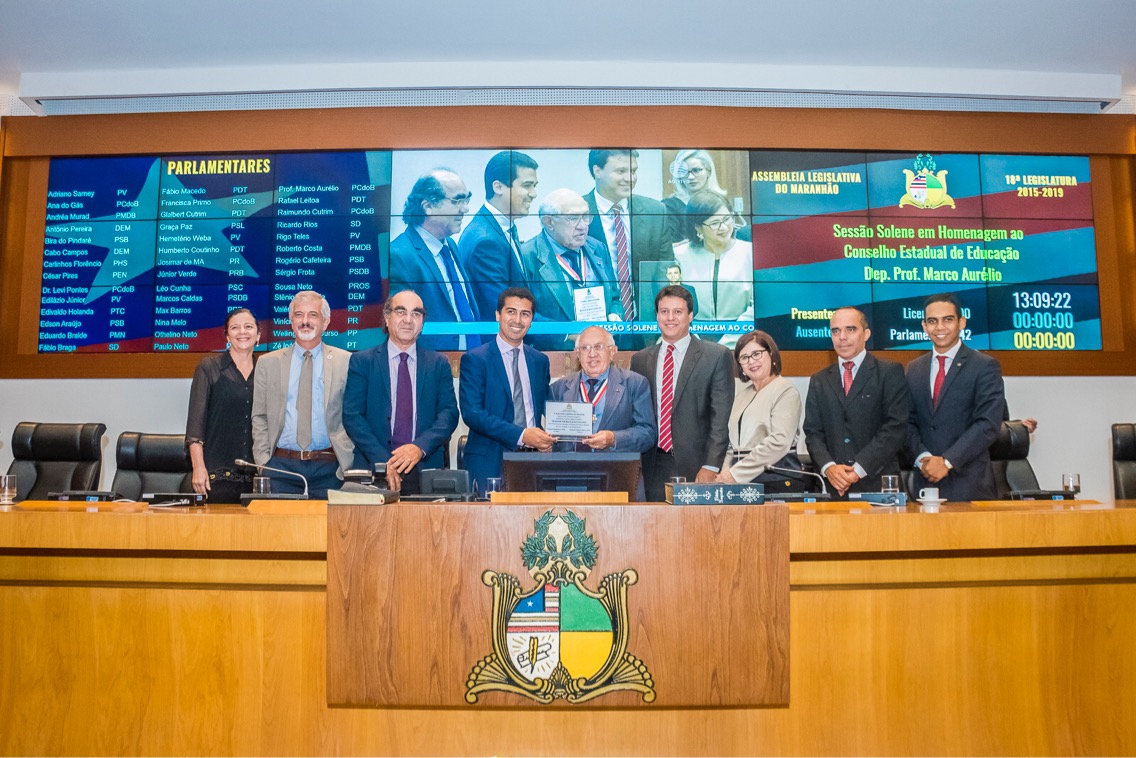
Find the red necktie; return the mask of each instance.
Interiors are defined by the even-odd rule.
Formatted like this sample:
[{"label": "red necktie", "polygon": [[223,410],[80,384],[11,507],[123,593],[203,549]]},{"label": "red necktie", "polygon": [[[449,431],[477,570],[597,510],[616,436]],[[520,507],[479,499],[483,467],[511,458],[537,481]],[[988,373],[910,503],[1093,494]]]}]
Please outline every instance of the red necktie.
[{"label": "red necktie", "polygon": [[620,206],[617,204],[612,206],[613,222],[613,233],[616,250],[617,276],[620,292],[620,297],[624,312],[624,321],[633,321],[635,317],[635,310],[633,298],[629,258],[627,234],[622,218]]},{"label": "red necktie", "polygon": [[845,361],[843,364],[844,368],[843,379],[843,383],[844,395],[848,395],[853,382],[853,373],[852,373],[854,365],[855,365],[853,361]]},{"label": "red necktie", "polygon": [[935,378],[933,386],[932,395],[933,407],[937,407],[939,400],[941,389],[945,380],[946,368],[946,360],[947,356],[943,355],[937,356],[939,362],[938,371]]},{"label": "red necktie", "polygon": [[674,361],[673,354],[675,346],[668,343],[663,369],[659,426],[659,447],[669,453],[673,447],[671,425],[673,398]]}]

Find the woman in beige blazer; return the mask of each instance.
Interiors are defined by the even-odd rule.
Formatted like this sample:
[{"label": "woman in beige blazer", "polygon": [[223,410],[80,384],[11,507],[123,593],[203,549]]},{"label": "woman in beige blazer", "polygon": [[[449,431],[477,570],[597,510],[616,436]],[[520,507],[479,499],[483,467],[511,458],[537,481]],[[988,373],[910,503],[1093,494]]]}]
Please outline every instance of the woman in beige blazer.
[{"label": "woman in beige blazer", "polygon": [[799,392],[789,380],[781,376],[781,357],[774,339],[764,331],[756,330],[743,335],[734,348],[737,377],[743,382],[737,387],[729,421],[730,449],[717,480],[724,483],[745,483],[757,481],[764,484],[767,492],[785,492],[805,489],[805,482],[787,473],[767,470],[769,466],[799,471],[801,466],[796,454],[797,436],[802,414],[802,402]]}]

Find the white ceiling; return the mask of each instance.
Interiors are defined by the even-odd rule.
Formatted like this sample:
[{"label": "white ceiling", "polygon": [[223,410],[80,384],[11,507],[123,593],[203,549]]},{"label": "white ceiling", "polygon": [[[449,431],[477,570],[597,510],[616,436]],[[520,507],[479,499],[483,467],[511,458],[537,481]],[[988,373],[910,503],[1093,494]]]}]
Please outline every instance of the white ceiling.
[{"label": "white ceiling", "polygon": [[536,86],[687,87],[1025,96],[1131,98],[1136,95],[1136,0],[956,0],[945,2],[710,0],[664,0],[660,3],[579,0],[575,3],[431,0],[409,3],[338,0],[0,0],[0,95],[34,98],[417,87]]}]

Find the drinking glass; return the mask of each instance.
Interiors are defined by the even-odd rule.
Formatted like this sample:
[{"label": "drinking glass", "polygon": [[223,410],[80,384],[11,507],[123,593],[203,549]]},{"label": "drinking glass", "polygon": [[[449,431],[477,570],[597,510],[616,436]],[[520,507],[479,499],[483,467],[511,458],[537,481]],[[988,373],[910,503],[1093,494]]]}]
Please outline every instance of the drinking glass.
[{"label": "drinking glass", "polygon": [[258,495],[266,495],[271,494],[271,478],[264,476],[254,476],[252,482],[252,493]]},{"label": "drinking glass", "polygon": [[1062,475],[1062,488],[1064,492],[1076,494],[1081,491],[1081,486],[1079,473],[1066,473]]},{"label": "drinking glass", "polygon": [[16,475],[11,474],[0,475],[0,504],[10,504],[14,503],[17,491],[17,486]]},{"label": "drinking glass", "polygon": [[881,478],[881,492],[886,493],[900,493],[899,482],[899,476],[895,475],[883,475]]}]

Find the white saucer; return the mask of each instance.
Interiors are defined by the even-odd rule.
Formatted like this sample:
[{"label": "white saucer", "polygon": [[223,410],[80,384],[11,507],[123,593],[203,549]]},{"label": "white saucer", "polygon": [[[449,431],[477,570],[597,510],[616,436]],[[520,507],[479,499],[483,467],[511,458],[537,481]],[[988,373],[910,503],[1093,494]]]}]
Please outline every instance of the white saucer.
[{"label": "white saucer", "polygon": [[939,505],[947,501],[944,499],[921,499],[917,501],[922,505],[931,506]]}]

